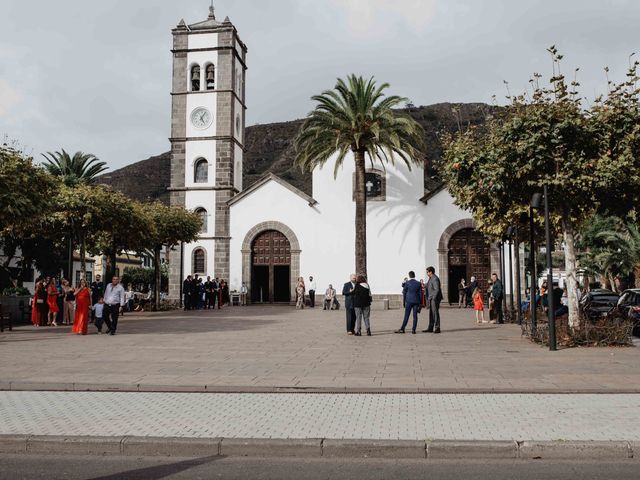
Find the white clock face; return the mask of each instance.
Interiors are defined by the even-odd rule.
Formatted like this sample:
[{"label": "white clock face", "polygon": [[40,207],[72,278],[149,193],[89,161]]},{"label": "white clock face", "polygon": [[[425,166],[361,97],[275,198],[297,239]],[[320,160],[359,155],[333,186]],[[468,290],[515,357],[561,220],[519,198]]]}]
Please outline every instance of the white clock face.
[{"label": "white clock face", "polygon": [[210,111],[206,108],[202,107],[197,107],[199,108],[194,109],[190,116],[193,126],[199,129],[204,129],[208,128],[211,124],[213,119]]}]

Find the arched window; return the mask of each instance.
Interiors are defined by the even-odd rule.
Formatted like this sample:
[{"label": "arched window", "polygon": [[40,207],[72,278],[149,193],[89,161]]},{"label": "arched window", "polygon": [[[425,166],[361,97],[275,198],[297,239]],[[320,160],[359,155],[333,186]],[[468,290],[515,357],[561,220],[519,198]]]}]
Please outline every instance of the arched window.
[{"label": "arched window", "polygon": [[202,248],[196,248],[192,254],[192,273],[195,274],[202,274],[202,275],[206,274],[206,267],[205,269],[206,261],[206,251]]},{"label": "arched window", "polygon": [[199,91],[200,89],[200,66],[198,65],[194,65],[191,69],[191,91]]},{"label": "arched window", "polygon": [[208,183],[208,164],[207,160],[201,158],[201,159],[196,160],[194,167],[194,183]]},{"label": "arched window", "polygon": [[206,90],[214,90],[215,88],[215,66],[212,64],[208,64],[206,67]]},{"label": "arched window", "polygon": [[198,214],[202,222],[201,233],[206,233],[208,229],[208,213],[206,209],[202,208],[195,209],[195,213]]}]

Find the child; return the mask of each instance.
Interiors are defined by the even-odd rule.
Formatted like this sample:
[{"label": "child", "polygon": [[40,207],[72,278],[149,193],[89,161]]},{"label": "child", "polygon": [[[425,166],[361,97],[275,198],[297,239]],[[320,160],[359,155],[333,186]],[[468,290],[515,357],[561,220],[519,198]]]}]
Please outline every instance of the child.
[{"label": "child", "polygon": [[95,315],[95,325],[98,331],[97,333],[100,334],[102,333],[102,327],[104,319],[103,317],[104,309],[104,297],[100,296],[97,303],[93,305],[92,309]]},{"label": "child", "polygon": [[[482,293],[479,287],[476,287],[472,295],[475,313],[476,315],[476,323],[478,324],[482,323],[486,323],[484,315],[484,303]],[[482,321],[479,320],[481,315]]]}]

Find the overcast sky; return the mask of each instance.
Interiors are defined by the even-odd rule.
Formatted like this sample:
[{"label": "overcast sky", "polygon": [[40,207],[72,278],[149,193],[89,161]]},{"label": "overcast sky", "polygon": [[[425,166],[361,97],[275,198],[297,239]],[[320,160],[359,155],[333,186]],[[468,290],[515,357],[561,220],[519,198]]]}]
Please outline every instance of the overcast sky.
[{"label": "overcast sky", "polygon": [[[623,78],[631,52],[640,51],[640,1],[631,0],[216,0],[216,17],[222,21],[228,14],[248,48],[247,125],[291,120],[302,117],[313,107],[308,97],[334,85],[336,78],[352,73],[372,75],[391,84],[391,92],[409,97],[416,106],[442,102],[491,102],[493,94],[503,103],[506,79],[512,92],[524,90],[533,71],[549,76],[551,64],[546,48],[554,43],[565,56],[564,72],[580,67],[579,77],[585,96],[592,98],[606,88],[603,66],[609,66],[614,81]],[[3,0],[0,15],[0,135],[18,141],[37,159],[41,152],[60,149],[92,152],[114,169],[168,150],[170,128],[171,30],[183,17],[188,24],[207,18],[209,0]]]}]

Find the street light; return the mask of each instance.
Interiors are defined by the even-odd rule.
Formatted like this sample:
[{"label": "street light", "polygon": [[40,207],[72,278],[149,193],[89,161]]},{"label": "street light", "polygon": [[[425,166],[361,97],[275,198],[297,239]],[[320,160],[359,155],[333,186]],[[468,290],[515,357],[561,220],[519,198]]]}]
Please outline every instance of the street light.
[{"label": "street light", "polygon": [[555,309],[553,295],[553,278],[552,255],[552,247],[550,221],[548,191],[548,186],[545,184],[543,188],[543,195],[536,193],[532,196],[531,205],[532,208],[540,208],[540,201],[542,196],[544,199],[544,212],[545,226],[546,248],[546,259],[548,271],[547,278],[547,300],[549,331],[549,349],[552,351],[557,351],[555,325]]}]

